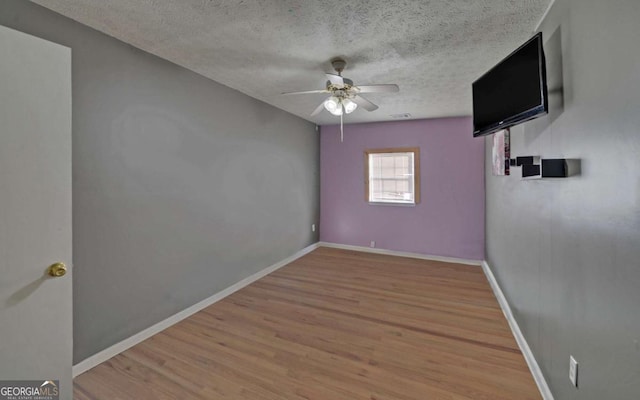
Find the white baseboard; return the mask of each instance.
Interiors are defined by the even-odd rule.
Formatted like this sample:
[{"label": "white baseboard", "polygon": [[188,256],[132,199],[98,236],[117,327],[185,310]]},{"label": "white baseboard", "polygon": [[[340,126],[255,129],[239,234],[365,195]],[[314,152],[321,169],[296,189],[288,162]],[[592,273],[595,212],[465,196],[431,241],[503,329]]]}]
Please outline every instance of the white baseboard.
[{"label": "white baseboard", "polygon": [[93,355],[73,366],[72,371],[74,378],[79,375],[100,364],[141,342],[173,325],[252,283],[318,248],[319,244],[315,243],[297,252],[291,256],[256,273],[217,293],[208,298],[203,300],[136,334]]},{"label": "white baseboard", "polygon": [[496,280],[488,263],[484,260],[481,265],[486,276],[511,329],[513,334],[530,370],[544,400],[554,400],[552,393],[533,354],[514,317],[508,302]]},{"label": "white baseboard", "polygon": [[373,253],[379,254],[396,256],[413,258],[436,261],[481,266],[483,261],[441,256],[433,255],[428,255],[417,253],[405,252],[360,246],[348,245],[326,242],[318,242],[319,246],[349,250]]}]

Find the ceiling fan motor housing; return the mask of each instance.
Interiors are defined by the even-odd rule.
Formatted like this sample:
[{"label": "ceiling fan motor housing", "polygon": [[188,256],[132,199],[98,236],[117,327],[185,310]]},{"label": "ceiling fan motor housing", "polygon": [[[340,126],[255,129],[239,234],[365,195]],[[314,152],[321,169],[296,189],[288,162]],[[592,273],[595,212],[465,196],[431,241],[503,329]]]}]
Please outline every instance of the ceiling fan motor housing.
[{"label": "ceiling fan motor housing", "polygon": [[354,88],[353,81],[347,78],[343,78],[343,82],[345,82],[341,85],[338,85],[334,84],[330,81],[326,81],[326,89],[331,92],[334,93],[337,91],[343,91],[347,92]]}]

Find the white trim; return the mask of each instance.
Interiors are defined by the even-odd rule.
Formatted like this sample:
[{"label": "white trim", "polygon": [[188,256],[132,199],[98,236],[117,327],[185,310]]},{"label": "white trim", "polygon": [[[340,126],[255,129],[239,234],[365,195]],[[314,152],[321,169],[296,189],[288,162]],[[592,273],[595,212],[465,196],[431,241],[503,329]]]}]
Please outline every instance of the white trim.
[{"label": "white trim", "polygon": [[98,365],[171,326],[220,300],[245,287],[259,279],[309,253],[319,247],[319,243],[315,243],[302,249],[291,256],[260,271],[205,299],[136,334],[93,355],[73,366],[72,373],[74,378],[79,375]]},{"label": "white trim", "polygon": [[553,6],[555,2],[555,0],[551,0],[551,1],[545,11],[534,29],[534,33],[538,32],[543,22],[546,18],[550,12],[550,11]]},{"label": "white trim", "polygon": [[517,322],[514,317],[508,302],[495,278],[490,267],[486,261],[482,261],[482,268],[504,314],[520,349],[524,357],[542,396],[544,400],[554,400],[552,393],[532,352]]},{"label": "white trim", "polygon": [[398,251],[360,246],[348,245],[326,242],[318,242],[319,246],[326,247],[349,250],[396,256],[414,258],[428,260],[471,265],[480,266],[483,262],[480,260],[474,260],[450,257],[440,256]]}]

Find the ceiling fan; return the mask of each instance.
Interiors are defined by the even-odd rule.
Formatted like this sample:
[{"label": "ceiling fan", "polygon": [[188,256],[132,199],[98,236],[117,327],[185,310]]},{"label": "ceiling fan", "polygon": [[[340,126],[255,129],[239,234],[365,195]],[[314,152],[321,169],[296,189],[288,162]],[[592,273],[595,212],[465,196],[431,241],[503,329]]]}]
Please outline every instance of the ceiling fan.
[{"label": "ceiling fan", "polygon": [[325,89],[291,92],[281,93],[284,95],[294,95],[305,94],[326,93],[331,94],[310,115],[315,116],[325,109],[335,116],[340,116],[341,130],[341,142],[343,139],[343,115],[353,113],[359,106],[368,111],[374,111],[379,107],[359,94],[362,93],[390,93],[399,91],[398,85],[392,84],[354,85],[353,81],[341,75],[346,66],[346,61],[338,57],[331,60],[332,66],[337,73],[326,73],[327,80]]}]

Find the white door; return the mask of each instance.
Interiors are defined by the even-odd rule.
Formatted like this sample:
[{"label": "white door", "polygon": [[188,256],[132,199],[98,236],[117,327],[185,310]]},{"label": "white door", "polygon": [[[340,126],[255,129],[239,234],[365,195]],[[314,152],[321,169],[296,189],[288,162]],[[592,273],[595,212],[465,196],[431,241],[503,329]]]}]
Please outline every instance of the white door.
[{"label": "white door", "polygon": [[[55,393],[52,381],[58,381],[59,399],[72,399],[72,360],[71,197],[71,49],[4,27],[0,25],[0,390],[4,381],[24,380],[41,381],[49,393]],[[64,263],[69,270],[66,275],[54,278],[47,274],[47,267],[57,262]]]}]

